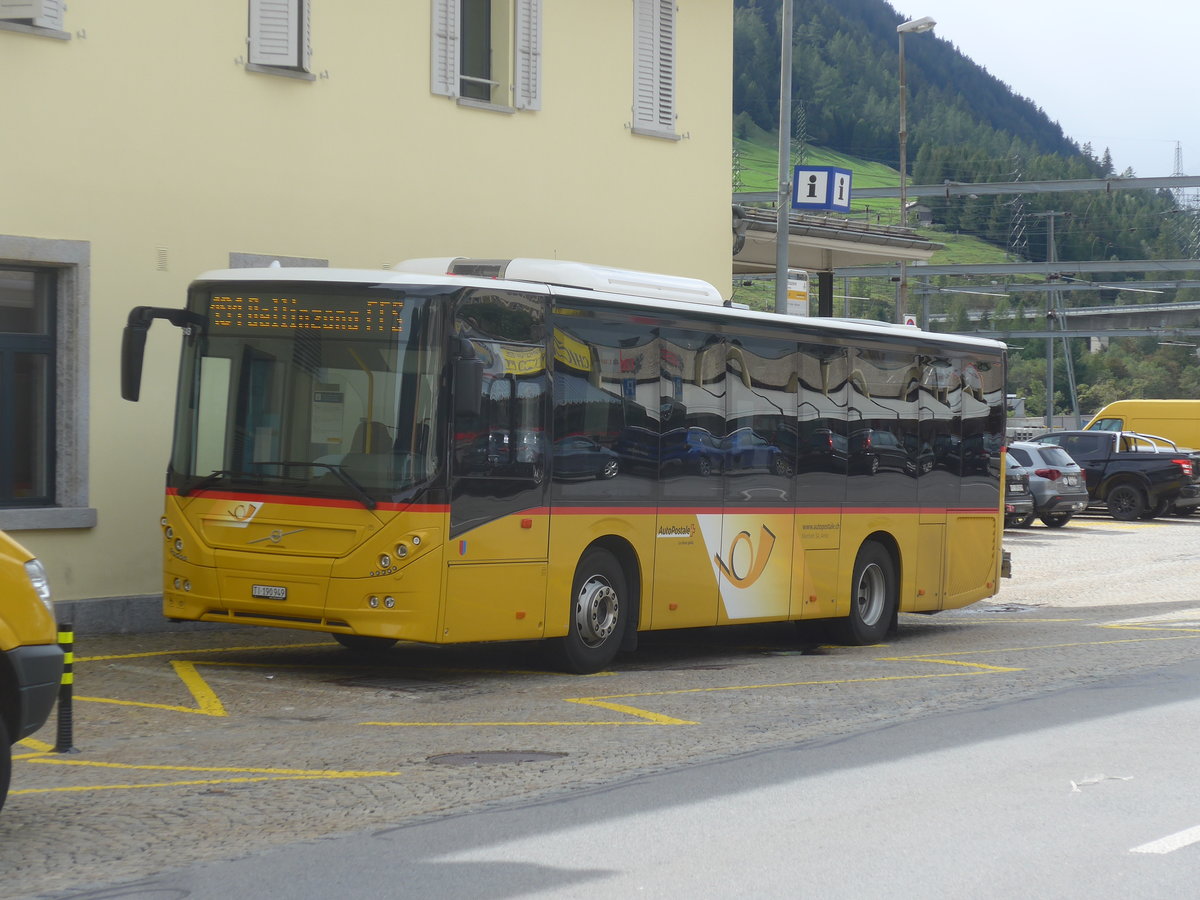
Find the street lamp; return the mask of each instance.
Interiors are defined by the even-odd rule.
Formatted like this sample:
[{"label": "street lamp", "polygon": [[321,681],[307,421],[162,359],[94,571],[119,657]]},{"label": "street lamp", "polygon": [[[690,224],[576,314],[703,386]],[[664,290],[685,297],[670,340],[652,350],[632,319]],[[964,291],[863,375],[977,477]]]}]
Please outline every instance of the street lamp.
[{"label": "street lamp", "polygon": [[[907,135],[906,112],[906,85],[904,51],[904,38],[907,33],[917,34],[931,30],[937,24],[933,18],[927,16],[907,21],[897,26],[899,66],[899,152],[900,186],[899,194],[901,225],[907,227],[908,223],[907,204],[907,166],[906,153]],[[897,323],[903,323],[908,297],[907,270],[907,260],[900,259],[900,277],[895,319]]]}]

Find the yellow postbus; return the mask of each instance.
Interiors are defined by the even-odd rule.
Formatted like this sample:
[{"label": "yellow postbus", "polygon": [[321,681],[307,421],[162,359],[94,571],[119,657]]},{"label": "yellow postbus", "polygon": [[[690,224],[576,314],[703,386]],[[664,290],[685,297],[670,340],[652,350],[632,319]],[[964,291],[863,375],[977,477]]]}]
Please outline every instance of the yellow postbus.
[{"label": "yellow postbus", "polygon": [[883,324],[783,316],[727,307],[716,289],[701,281],[559,261],[414,259],[384,271],[272,268],[209,272],[192,283],[185,309],[138,307],[130,313],[123,349],[122,394],[137,400],[146,332],[161,317],[184,330],[177,405],[163,519],[164,613],[169,618],[326,631],[347,647],[550,639],[567,670],[592,673],[635,646],[639,631],[782,620],[827,620],[838,640],[861,644],[881,641],[901,610],[931,613],[972,603],[998,591],[1003,520],[997,465],[1005,421],[1005,347],[994,341],[925,333]]}]

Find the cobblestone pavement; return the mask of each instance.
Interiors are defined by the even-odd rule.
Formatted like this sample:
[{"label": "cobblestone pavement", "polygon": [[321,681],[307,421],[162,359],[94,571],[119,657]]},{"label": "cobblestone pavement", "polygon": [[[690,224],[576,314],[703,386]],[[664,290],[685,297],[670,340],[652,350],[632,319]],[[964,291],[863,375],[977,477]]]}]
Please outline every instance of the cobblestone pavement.
[{"label": "cobblestone pavement", "polygon": [[1200,656],[1200,602],[1193,590],[1200,574],[1200,519],[1127,523],[1084,517],[1061,529],[1032,528],[1005,534],[1016,572],[994,601],[939,616],[902,616],[899,631],[885,646],[803,648],[790,626],[776,625],[652,634],[607,673],[586,677],[561,675],[541,665],[537,646],[400,647],[372,656],[351,654],[324,635],[263,629],[81,637],[77,645],[74,753],[51,753],[54,724],[16,747],[12,793],[0,819],[0,897],[42,897],[118,883],[201,860],[237,857],[290,843],[612,783],[636,775],[763,748],[823,739],[956,708],[981,706]]}]

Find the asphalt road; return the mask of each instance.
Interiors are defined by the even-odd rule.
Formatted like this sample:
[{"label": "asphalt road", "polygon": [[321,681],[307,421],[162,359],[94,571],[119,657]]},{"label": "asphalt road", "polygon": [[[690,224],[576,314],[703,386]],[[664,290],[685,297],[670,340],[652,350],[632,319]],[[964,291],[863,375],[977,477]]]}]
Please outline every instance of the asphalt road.
[{"label": "asphalt road", "polygon": [[[82,638],[76,648],[75,754],[52,754],[53,727],[17,747],[12,796],[0,818],[0,896],[201,896],[215,873],[275,872],[310,858],[314,866],[254,893],[299,896],[297,883],[353,875],[351,895],[375,876],[393,882],[393,896],[425,873],[444,886],[454,872],[479,872],[481,896],[511,896],[528,890],[620,893],[653,869],[636,851],[671,860],[684,847],[712,854],[712,843],[690,838],[657,847],[644,837],[608,853],[602,836],[605,817],[679,815],[680,804],[661,797],[744,799],[726,788],[743,784],[761,810],[768,797],[761,788],[802,792],[771,808],[794,809],[800,818],[786,822],[798,852],[818,849],[826,863],[854,867],[864,843],[890,860],[896,838],[922,858],[947,839],[968,859],[995,838],[977,827],[1011,807],[996,791],[983,790],[997,769],[984,761],[996,739],[1010,742],[1002,752],[1037,759],[1052,751],[1038,743],[1078,691],[1103,685],[1143,684],[1146,697],[1111,715],[1109,734],[1171,738],[1161,716],[1145,721],[1119,718],[1153,702],[1157,673],[1180,672],[1173,697],[1185,705],[1194,694],[1189,665],[1200,659],[1200,519],[1125,523],[1084,516],[1063,529],[1034,528],[1005,534],[1015,576],[992,602],[932,617],[902,616],[899,632],[886,646],[804,651],[785,625],[648,635],[638,652],[595,677],[564,676],[538,666],[535,647],[400,648],[374,657],[354,656],[322,636],[264,629]],[[511,870],[489,857],[505,815],[550,823],[546,809],[566,809],[581,829],[562,882],[540,880],[553,861],[513,849]],[[852,798],[846,781],[787,785],[757,769],[775,754],[831,753],[840,769],[815,758],[804,768],[831,777],[867,767],[876,789]],[[484,855],[461,864],[416,866],[407,877],[384,862],[398,849],[390,834],[405,834],[404,848],[418,847],[417,833],[433,835],[418,859],[429,864],[440,844]],[[911,792],[879,790],[885,784],[925,784],[922,790],[970,813],[961,821],[930,802],[919,818],[909,812]],[[1053,777],[1081,782],[1098,773],[1139,774],[1114,757],[1114,768],[1083,756]],[[720,811],[713,820],[735,824],[728,846],[754,852],[752,820],[737,810]],[[874,823],[867,835],[839,826],[823,810],[846,803]],[[1030,722],[1036,703],[1047,703],[1038,727],[997,735],[1011,709]],[[1125,790],[1133,781],[1088,785],[1086,795]],[[894,776],[869,768],[894,747]],[[607,812],[601,798],[624,796],[628,812]],[[1147,842],[1170,823],[1144,821]],[[919,765],[915,748],[948,755]],[[378,870],[351,850],[374,848]],[[671,830],[698,818],[695,809],[668,823]],[[537,844],[562,846],[553,827]],[[462,844],[446,844],[437,834],[462,833]],[[312,847],[339,848],[331,862]],[[224,895],[248,894],[231,880]],[[201,879],[189,867],[212,863]]]},{"label": "asphalt road", "polygon": [[1121,676],[1101,684],[888,726],[840,739],[760,752],[568,795],[300,845],[231,862],[197,866],[84,897],[184,897],[201,900],[282,895],[292,900],[325,900],[330,897],[578,898],[647,897],[818,897],[822,898],[1037,897],[1074,898],[1193,897],[1200,854],[1200,775],[1192,764],[1200,721],[1200,660],[1148,673]]}]

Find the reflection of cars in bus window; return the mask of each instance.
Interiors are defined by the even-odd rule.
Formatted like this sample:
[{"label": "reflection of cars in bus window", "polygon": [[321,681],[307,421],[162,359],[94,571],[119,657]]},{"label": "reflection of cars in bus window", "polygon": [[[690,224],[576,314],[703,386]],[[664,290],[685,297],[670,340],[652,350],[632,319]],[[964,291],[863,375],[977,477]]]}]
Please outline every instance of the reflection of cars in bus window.
[{"label": "reflection of cars in bus window", "polygon": [[658,460],[659,436],[657,432],[648,428],[639,426],[627,426],[620,431],[612,448],[628,468],[645,467],[657,468]]},{"label": "reflection of cars in bus window", "polygon": [[786,475],[791,473],[791,465],[785,453],[777,446],[769,442],[755,431],[749,428],[742,428],[736,430],[722,440],[721,445],[724,455],[726,469],[766,469],[776,474]]},{"label": "reflection of cars in bus window", "polygon": [[852,471],[874,474],[882,470],[902,472],[911,475],[916,473],[916,466],[900,439],[888,431],[872,429],[862,429],[851,434],[850,441]]},{"label": "reflection of cars in bus window", "polygon": [[617,475],[620,467],[618,454],[585,436],[568,436],[555,442],[553,448],[553,476],[558,479],[579,478],[611,478]]},{"label": "reflection of cars in bus window", "polygon": [[845,472],[847,463],[847,437],[824,425],[813,426],[804,422],[798,444],[797,462],[801,471]]},{"label": "reflection of cars in bus window", "polygon": [[935,454],[928,442],[919,442],[915,434],[907,433],[904,439],[904,444],[912,464],[912,468],[917,474],[924,475],[933,469],[935,462]]},{"label": "reflection of cars in bus window", "polygon": [[723,469],[724,452],[719,440],[706,429],[694,428],[675,429],[662,435],[661,461],[665,471],[676,469],[706,475]]}]

